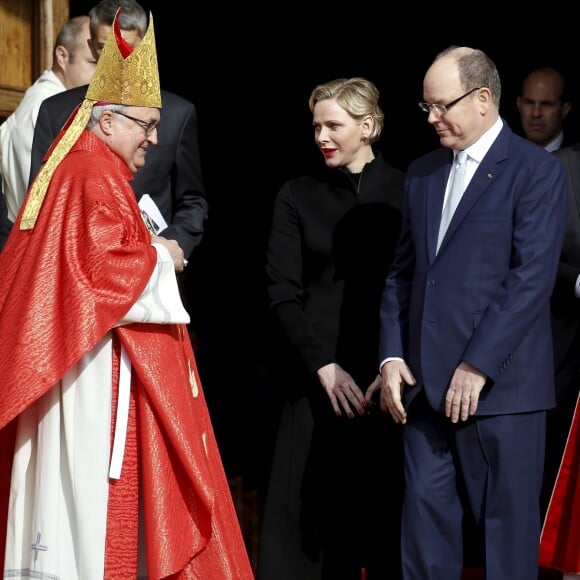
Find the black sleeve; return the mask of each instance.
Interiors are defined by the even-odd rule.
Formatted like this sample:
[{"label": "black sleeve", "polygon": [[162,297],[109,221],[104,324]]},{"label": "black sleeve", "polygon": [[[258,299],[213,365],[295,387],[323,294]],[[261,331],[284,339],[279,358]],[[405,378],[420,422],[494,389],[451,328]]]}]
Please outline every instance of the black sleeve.
[{"label": "black sleeve", "polygon": [[302,283],[303,267],[301,226],[297,210],[294,204],[290,185],[286,183],[282,187],[275,201],[267,251],[267,285],[270,307],[284,337],[307,372],[312,373],[323,366],[335,361],[333,355],[326,348],[305,312],[304,305],[304,296],[305,290]]},{"label": "black sleeve", "polygon": [[34,131],[31,155],[31,165],[28,186],[30,186],[41,166],[43,160],[53,141],[60,130],[65,124],[73,111],[82,102],[88,86],[81,86],[58,93],[44,100],[40,107],[37,118]]},{"label": "black sleeve", "polygon": [[43,159],[51,144],[55,137],[49,113],[47,109],[46,102],[43,102],[40,107],[34,131],[31,155],[31,163],[28,186],[29,188],[39,170]]},{"label": "black sleeve", "polygon": [[0,253],[4,245],[9,234],[13,224],[8,217],[6,203],[5,198],[3,192],[0,192]]},{"label": "black sleeve", "polygon": [[173,213],[170,225],[163,233],[164,237],[177,240],[187,257],[200,244],[203,235],[208,213],[208,201],[202,178],[196,109],[190,102],[185,114],[176,145],[175,156],[172,171],[172,181]]}]

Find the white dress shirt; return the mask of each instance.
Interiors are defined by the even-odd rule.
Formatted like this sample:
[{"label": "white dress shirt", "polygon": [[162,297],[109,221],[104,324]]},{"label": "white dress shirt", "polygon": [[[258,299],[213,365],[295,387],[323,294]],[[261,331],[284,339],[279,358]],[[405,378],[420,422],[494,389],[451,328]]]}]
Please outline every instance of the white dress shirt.
[{"label": "white dress shirt", "polygon": [[550,142],[544,147],[545,150],[549,152],[553,152],[559,149],[562,145],[564,136],[563,131],[559,131],[561,132]]}]

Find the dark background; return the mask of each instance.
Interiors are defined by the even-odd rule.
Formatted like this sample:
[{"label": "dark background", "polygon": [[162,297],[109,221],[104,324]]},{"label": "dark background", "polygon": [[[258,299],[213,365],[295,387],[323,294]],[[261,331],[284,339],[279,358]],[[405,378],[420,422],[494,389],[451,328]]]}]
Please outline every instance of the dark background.
[{"label": "dark background", "polygon": [[[540,11],[528,11],[521,5],[522,19],[511,23],[486,5],[435,3],[394,7],[385,4],[357,2],[341,10],[332,4],[269,3],[259,8],[245,3],[234,5],[143,0],[142,6],[153,13],[162,86],[193,101],[198,110],[202,164],[210,205],[207,234],[188,265],[188,309],[192,316],[192,326],[199,338],[198,363],[228,475],[242,473],[248,485],[263,485],[277,417],[276,387],[269,370],[269,336],[265,315],[264,272],[265,243],[273,198],[283,181],[323,162],[314,142],[307,100],[315,84],[344,76],[366,76],[379,87],[386,124],[378,146],[389,161],[404,170],[411,159],[439,145],[416,103],[422,98],[422,77],[436,53],[453,43],[484,49],[497,64],[503,84],[501,113],[515,131],[521,132],[515,101],[526,71],[547,64],[561,68],[575,89],[579,68],[577,32],[560,4],[544,5]],[[70,16],[89,12],[94,0],[70,0]],[[567,121],[568,131],[579,135],[575,109]]]}]

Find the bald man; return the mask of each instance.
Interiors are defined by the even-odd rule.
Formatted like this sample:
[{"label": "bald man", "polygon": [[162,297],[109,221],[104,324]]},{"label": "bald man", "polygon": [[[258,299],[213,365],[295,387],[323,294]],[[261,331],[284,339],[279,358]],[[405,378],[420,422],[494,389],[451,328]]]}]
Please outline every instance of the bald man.
[{"label": "bald man", "polygon": [[53,60],[52,67],[44,71],[28,89],[19,105],[0,127],[0,171],[2,175],[2,186],[10,222],[14,222],[27,190],[31,161],[31,154],[34,130],[41,104],[46,98],[70,89],[87,84],[93,76],[96,64],[88,43],[90,36],[88,14],[72,18],[63,25],[57,36],[53,50]]},{"label": "bald man", "polygon": [[[386,407],[395,421],[404,424],[405,491],[402,522],[402,580],[461,580],[464,548],[464,514],[474,517],[477,553],[482,555],[485,578],[496,580],[529,580],[537,577],[541,520],[539,501],[543,473],[546,411],[555,406],[553,357],[549,306],[566,225],[567,182],[564,167],[556,157],[513,133],[500,114],[501,84],[497,68],[485,53],[473,48],[452,46],[438,54],[423,78],[423,100],[419,103],[442,146],[413,161],[407,169],[405,208],[397,249],[384,285],[380,316],[381,406]],[[444,208],[458,173],[465,189],[439,244],[438,240]],[[457,166],[465,161],[462,174]]]}]

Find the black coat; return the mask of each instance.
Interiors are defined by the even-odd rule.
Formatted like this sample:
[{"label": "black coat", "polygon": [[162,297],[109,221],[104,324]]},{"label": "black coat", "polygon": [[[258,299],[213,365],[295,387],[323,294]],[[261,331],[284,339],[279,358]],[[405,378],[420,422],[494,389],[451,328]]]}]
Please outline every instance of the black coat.
[{"label": "black coat", "polygon": [[383,285],[399,234],[404,187],[404,173],[390,166],[379,156],[364,168],[357,188],[352,177],[341,170],[324,168],[319,174],[301,177],[287,182],[283,185],[275,201],[267,258],[268,293],[271,308],[304,371],[309,374],[331,362],[337,362],[367,387],[378,371],[378,349],[379,308]]},{"label": "black coat", "polygon": [[399,234],[405,175],[378,157],[361,171],[360,181],[342,170],[324,168],[319,173],[287,181],[276,196],[267,254],[268,294],[280,348],[278,373],[274,375],[277,387],[284,386],[285,395],[265,505],[258,566],[259,580],[360,580],[363,566],[370,578],[386,578],[397,567],[402,489],[402,431],[389,416],[335,417],[328,397],[317,378],[316,369],[335,361],[350,373],[364,392],[378,373],[379,308],[383,285]]},{"label": "black coat", "polygon": [[[162,234],[165,238],[177,240],[187,258],[201,241],[204,231],[208,210],[207,196],[203,185],[198,138],[198,129],[196,109],[192,103],[175,94],[162,90],[161,95],[162,100],[161,119],[158,129],[158,144],[148,149],[145,165],[135,173],[132,185],[138,199],[147,192],[158,206],[169,226]],[[39,110],[34,132],[29,185],[35,176],[50,145],[75,107],[82,102],[88,86],[83,86],[59,93],[44,100]]]}]

